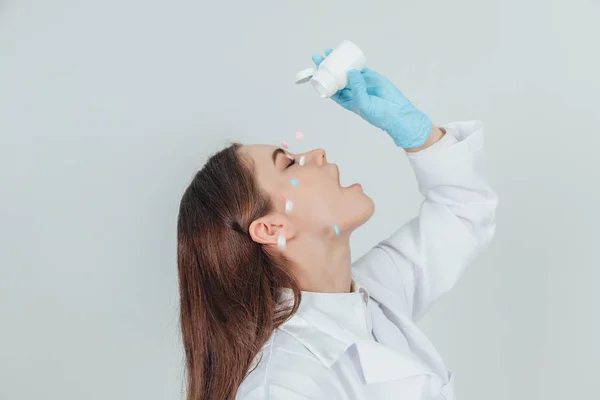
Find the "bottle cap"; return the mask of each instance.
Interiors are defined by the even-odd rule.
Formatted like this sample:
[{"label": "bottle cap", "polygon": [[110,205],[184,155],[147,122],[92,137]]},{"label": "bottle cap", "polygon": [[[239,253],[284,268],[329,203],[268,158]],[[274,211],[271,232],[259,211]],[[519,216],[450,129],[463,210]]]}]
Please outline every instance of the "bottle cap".
[{"label": "bottle cap", "polygon": [[308,82],[312,77],[315,74],[316,70],[315,68],[307,68],[297,73],[295,79],[295,83],[298,84],[302,84]]},{"label": "bottle cap", "polygon": [[334,76],[327,70],[319,69],[311,79],[311,83],[320,95],[321,98],[327,98],[333,95],[340,89],[338,79]]}]

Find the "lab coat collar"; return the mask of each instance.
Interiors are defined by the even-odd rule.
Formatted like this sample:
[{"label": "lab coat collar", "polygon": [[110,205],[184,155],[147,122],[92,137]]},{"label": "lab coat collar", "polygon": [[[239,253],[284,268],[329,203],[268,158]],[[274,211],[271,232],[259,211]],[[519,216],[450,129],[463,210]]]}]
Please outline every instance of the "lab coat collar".
[{"label": "lab coat collar", "polygon": [[[431,374],[430,370],[411,354],[398,351],[377,342],[372,338],[360,337],[331,318],[330,314],[311,306],[311,301],[305,302],[304,297],[297,312],[286,322],[279,329],[291,335],[299,341],[312,353],[316,356],[325,367],[330,368],[350,347],[354,346],[359,356],[361,367],[366,384],[401,379],[418,375]],[[361,299],[366,295],[366,302],[371,301],[367,291],[360,283],[353,281],[351,296],[355,291]],[[340,299],[352,301],[348,293],[339,293]],[[283,295],[289,300],[293,301],[293,295],[290,289]],[[317,299],[319,294],[311,292],[306,298]],[[324,294],[329,301],[338,294]],[[302,292],[303,296],[308,292]]]}]

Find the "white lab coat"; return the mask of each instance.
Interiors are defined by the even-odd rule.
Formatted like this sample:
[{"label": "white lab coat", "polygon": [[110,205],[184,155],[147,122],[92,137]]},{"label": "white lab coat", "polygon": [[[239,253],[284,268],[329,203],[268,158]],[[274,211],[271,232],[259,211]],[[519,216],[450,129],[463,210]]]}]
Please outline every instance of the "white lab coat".
[{"label": "white lab coat", "polygon": [[[407,154],[416,175],[421,193],[425,196],[419,215],[372,249],[353,264],[353,290],[349,293],[302,293],[302,301],[297,313],[273,334],[257,358],[258,366],[243,382],[237,393],[237,400],[388,400],[454,399],[453,376],[430,341],[415,323],[439,297],[451,289],[464,269],[490,240],[494,233],[497,198],[487,181],[484,170],[483,125],[477,121],[452,123],[445,126],[447,133],[441,141],[424,151]],[[289,290],[286,299],[291,299]]]}]

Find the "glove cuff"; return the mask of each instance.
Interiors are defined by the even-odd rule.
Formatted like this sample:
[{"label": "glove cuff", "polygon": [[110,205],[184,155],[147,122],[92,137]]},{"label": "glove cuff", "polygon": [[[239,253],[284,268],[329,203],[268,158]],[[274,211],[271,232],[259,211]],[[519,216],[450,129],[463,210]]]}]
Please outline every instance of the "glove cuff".
[{"label": "glove cuff", "polygon": [[433,124],[427,115],[415,109],[411,114],[400,117],[402,126],[398,126],[388,133],[392,138],[397,146],[404,148],[416,148],[424,145],[431,133],[433,128]]}]

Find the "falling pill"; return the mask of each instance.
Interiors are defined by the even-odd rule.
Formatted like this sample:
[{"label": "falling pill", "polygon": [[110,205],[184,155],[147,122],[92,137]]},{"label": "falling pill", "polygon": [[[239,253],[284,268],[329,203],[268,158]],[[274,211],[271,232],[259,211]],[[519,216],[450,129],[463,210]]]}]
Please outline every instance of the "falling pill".
[{"label": "falling pill", "polygon": [[292,178],[291,182],[294,187],[298,187],[299,185],[299,183],[297,179],[296,178]]},{"label": "falling pill", "polygon": [[288,214],[292,211],[293,207],[293,204],[291,200],[287,200],[285,206],[285,210]]},{"label": "falling pill", "polygon": [[286,245],[286,238],[284,235],[280,234],[278,237],[277,244],[280,249],[285,249]]},{"label": "falling pill", "polygon": [[300,141],[304,138],[304,134],[301,132],[296,132],[296,139]]},{"label": "falling pill", "polygon": [[282,140],[282,144],[281,142],[283,148],[288,149],[289,146],[287,142],[284,140],[283,142]]}]

